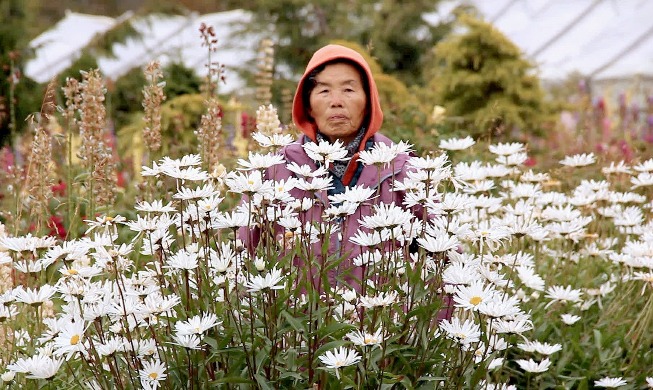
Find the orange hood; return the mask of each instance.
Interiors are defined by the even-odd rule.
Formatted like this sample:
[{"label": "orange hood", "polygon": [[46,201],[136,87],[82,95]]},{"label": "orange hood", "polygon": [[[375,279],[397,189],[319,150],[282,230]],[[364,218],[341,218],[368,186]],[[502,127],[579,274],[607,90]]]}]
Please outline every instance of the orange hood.
[{"label": "orange hood", "polygon": [[380,103],[378,90],[369,66],[361,54],[355,51],[346,47],[338,45],[330,44],[316,51],[309,62],[303,75],[299,82],[294,96],[292,112],[293,121],[299,129],[313,141],[318,141],[316,136],[317,130],[316,126],[309,116],[308,113],[309,102],[303,101],[303,96],[302,92],[306,78],[314,69],[325,63],[335,59],[341,58],[350,60],[360,65],[364,71],[368,81],[370,107],[369,122],[367,125],[367,130],[361,142],[360,148],[364,148],[367,140],[380,129],[383,121],[383,114]]}]

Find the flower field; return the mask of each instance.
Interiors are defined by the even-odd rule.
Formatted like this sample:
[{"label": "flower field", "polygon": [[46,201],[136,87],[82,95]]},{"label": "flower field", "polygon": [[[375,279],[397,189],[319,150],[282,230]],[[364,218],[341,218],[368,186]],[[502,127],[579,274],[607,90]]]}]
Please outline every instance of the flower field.
[{"label": "flower field", "polygon": [[[54,138],[54,106],[38,117],[26,165],[7,164],[2,175],[4,220],[0,234],[0,337],[5,347],[0,352],[1,381],[6,388],[171,389],[231,388],[482,389],[653,388],[653,219],[653,160],[602,162],[591,152],[566,156],[553,171],[542,172],[527,167],[528,145],[517,142],[480,143],[469,137],[442,139],[428,154],[416,155],[411,144],[381,145],[361,154],[362,163],[380,170],[392,166],[396,156],[410,154],[407,179],[393,182],[393,189],[406,193],[404,204],[380,204],[376,187],[354,186],[341,195],[326,197],[331,182],[326,169],[291,165],[295,178],[279,182],[268,180],[266,173],[284,161],[278,150],[295,139],[293,132],[282,125],[273,106],[261,105],[246,156],[226,159],[216,101],[208,99],[194,152],[152,158],[162,141],[158,108],[162,102],[158,70],[152,65],[145,104],[148,153],[139,174],[117,191],[112,150],[103,135],[105,116],[100,75],[86,72],[82,83],[69,82],[65,88],[66,104],[57,111],[66,131]],[[353,260],[364,276],[352,286],[345,271],[334,279],[327,276],[341,265],[347,254],[327,254],[328,245],[345,237],[367,249]],[[343,156],[342,144],[307,144],[307,153],[322,167]],[[302,215],[315,204],[324,204],[321,223]],[[315,195],[297,200],[290,194],[296,187]],[[361,230],[346,235],[351,220],[361,223]],[[72,128],[77,129],[82,145],[75,150]],[[254,242],[246,238],[254,231],[261,237]]]}]

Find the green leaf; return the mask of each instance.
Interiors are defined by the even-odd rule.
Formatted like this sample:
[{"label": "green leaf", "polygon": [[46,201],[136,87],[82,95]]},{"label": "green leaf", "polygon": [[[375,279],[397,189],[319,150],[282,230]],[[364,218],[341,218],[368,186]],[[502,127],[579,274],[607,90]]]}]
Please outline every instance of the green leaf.
[{"label": "green leaf", "polygon": [[294,330],[300,333],[305,333],[306,329],[305,324],[304,324],[299,320],[291,315],[288,311],[284,310],[279,314],[288,322],[288,323]]}]

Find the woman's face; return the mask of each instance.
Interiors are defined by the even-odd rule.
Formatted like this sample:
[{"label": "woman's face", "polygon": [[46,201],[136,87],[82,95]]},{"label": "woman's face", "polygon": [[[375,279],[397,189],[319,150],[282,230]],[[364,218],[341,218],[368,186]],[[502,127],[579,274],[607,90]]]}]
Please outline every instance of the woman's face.
[{"label": "woman's face", "polygon": [[366,115],[367,99],[360,73],[355,66],[345,63],[328,64],[316,77],[316,85],[310,94],[309,105],[309,114],[315,121],[319,131],[333,142],[339,139],[346,144],[354,139]]}]

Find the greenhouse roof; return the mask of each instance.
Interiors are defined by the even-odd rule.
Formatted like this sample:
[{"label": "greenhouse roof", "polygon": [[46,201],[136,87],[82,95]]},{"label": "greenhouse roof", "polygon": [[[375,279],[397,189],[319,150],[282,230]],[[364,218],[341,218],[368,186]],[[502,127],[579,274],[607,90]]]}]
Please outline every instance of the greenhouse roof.
[{"label": "greenhouse roof", "polygon": [[[519,47],[537,66],[543,80],[562,79],[575,72],[595,80],[623,79],[638,76],[653,76],[653,1],[647,0],[443,0],[439,12],[425,15],[432,24],[450,17],[451,11],[459,4],[473,4],[488,22],[492,23]],[[143,18],[134,18],[130,13],[118,18],[113,18],[68,12],[60,22],[30,43],[36,52],[36,57],[26,64],[25,74],[38,82],[46,82],[69,66],[96,34],[103,34],[127,18],[132,18],[132,24],[141,36],[113,46],[114,57],[98,58],[98,65],[105,75],[114,80],[136,67],[140,67],[157,58],[164,64],[175,61],[195,70],[200,75],[207,75],[208,50],[202,46],[199,30],[201,22],[214,27],[218,41],[217,51],[210,60],[225,65],[227,83],[222,89],[227,90],[239,89],[245,84],[235,70],[255,59],[259,37],[241,34],[239,30],[251,20],[251,14],[240,10],[202,15],[192,14],[185,16],[153,15]]]}]

